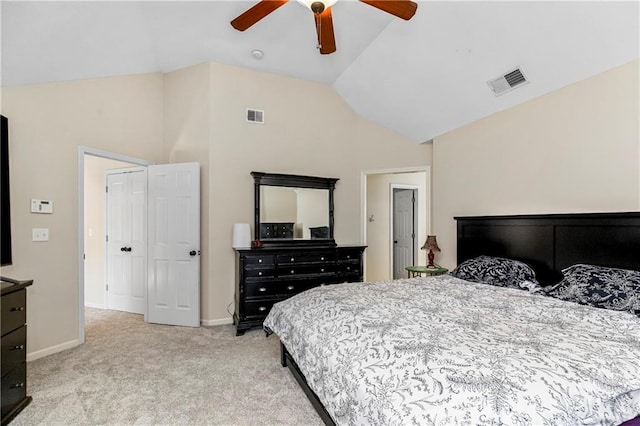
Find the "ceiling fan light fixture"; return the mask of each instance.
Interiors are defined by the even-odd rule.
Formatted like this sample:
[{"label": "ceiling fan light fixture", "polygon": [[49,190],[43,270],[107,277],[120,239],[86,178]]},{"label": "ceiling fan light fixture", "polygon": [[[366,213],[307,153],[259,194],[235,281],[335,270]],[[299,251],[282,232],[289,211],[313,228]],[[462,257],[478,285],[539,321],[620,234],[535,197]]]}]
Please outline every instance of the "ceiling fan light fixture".
[{"label": "ceiling fan light fixture", "polygon": [[[333,6],[338,0],[297,0],[300,3],[315,13],[320,13],[324,10],[328,8]],[[316,11],[319,9],[315,9],[319,6],[315,3],[320,3],[324,6],[322,10]]]}]

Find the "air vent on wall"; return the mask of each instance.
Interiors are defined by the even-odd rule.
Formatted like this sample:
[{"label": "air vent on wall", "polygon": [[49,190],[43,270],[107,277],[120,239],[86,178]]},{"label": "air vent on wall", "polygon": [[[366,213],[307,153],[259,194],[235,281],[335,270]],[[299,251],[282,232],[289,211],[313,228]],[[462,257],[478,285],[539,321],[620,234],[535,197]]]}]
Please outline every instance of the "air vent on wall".
[{"label": "air vent on wall", "polygon": [[487,82],[493,93],[497,96],[499,96],[525,84],[529,82],[528,81],[520,68],[516,68],[516,69],[505,74],[495,79],[491,80]]},{"label": "air vent on wall", "polygon": [[252,109],[248,108],[247,111],[246,117],[248,122],[260,124],[264,124],[264,111],[260,110]]}]

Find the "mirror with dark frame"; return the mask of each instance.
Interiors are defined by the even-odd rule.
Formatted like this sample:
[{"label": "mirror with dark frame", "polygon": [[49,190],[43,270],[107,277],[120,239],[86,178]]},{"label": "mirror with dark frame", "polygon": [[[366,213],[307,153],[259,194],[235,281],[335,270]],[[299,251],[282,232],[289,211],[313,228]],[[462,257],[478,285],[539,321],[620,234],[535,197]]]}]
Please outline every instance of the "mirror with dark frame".
[{"label": "mirror with dark frame", "polygon": [[255,220],[254,225],[254,239],[260,241],[263,246],[272,246],[297,244],[314,245],[335,245],[334,234],[334,203],[333,192],[338,179],[309,176],[267,173],[253,171],[254,185]]}]

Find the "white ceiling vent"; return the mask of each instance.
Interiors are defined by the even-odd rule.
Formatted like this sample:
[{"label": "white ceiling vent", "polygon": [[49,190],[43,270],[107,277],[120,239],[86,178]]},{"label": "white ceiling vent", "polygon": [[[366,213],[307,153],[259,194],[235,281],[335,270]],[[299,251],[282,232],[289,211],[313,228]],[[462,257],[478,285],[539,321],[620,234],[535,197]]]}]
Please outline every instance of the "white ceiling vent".
[{"label": "white ceiling vent", "polygon": [[487,82],[493,93],[497,96],[499,96],[525,84],[529,82],[528,81],[520,68],[516,68],[516,69],[505,74],[495,79],[491,80]]},{"label": "white ceiling vent", "polygon": [[248,122],[260,124],[264,124],[264,111],[260,110],[247,108],[246,118]]}]

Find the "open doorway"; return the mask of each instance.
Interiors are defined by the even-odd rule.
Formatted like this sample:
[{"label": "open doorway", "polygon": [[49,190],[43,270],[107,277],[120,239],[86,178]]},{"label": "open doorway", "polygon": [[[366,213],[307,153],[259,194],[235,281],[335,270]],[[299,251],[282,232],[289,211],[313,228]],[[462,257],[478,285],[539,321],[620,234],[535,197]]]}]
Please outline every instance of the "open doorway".
[{"label": "open doorway", "polygon": [[146,166],[155,164],[151,161],[86,147],[80,147],[78,153],[79,237],[79,308],[78,340],[83,343],[85,339],[85,307],[107,309],[105,279],[106,273],[105,268],[106,246],[105,242],[106,228],[105,222],[106,212],[105,181],[105,171],[111,169],[136,166]]},{"label": "open doorway", "polygon": [[[407,277],[405,266],[421,264],[419,248],[430,231],[430,167],[417,167],[398,169],[365,171],[362,176],[363,212],[364,224],[363,228],[364,242],[367,246],[365,253],[365,281],[376,281]],[[394,193],[403,197],[408,204],[402,208],[403,212],[394,211]],[[404,228],[403,250],[398,250],[399,239],[397,238],[399,225]]]},{"label": "open doorway", "polygon": [[105,193],[105,171],[136,166],[135,164],[86,154],[84,165],[84,242],[85,248],[84,257],[84,307],[104,309],[109,309],[106,296],[105,278],[107,274],[105,270],[106,248],[105,244],[107,207]]}]

